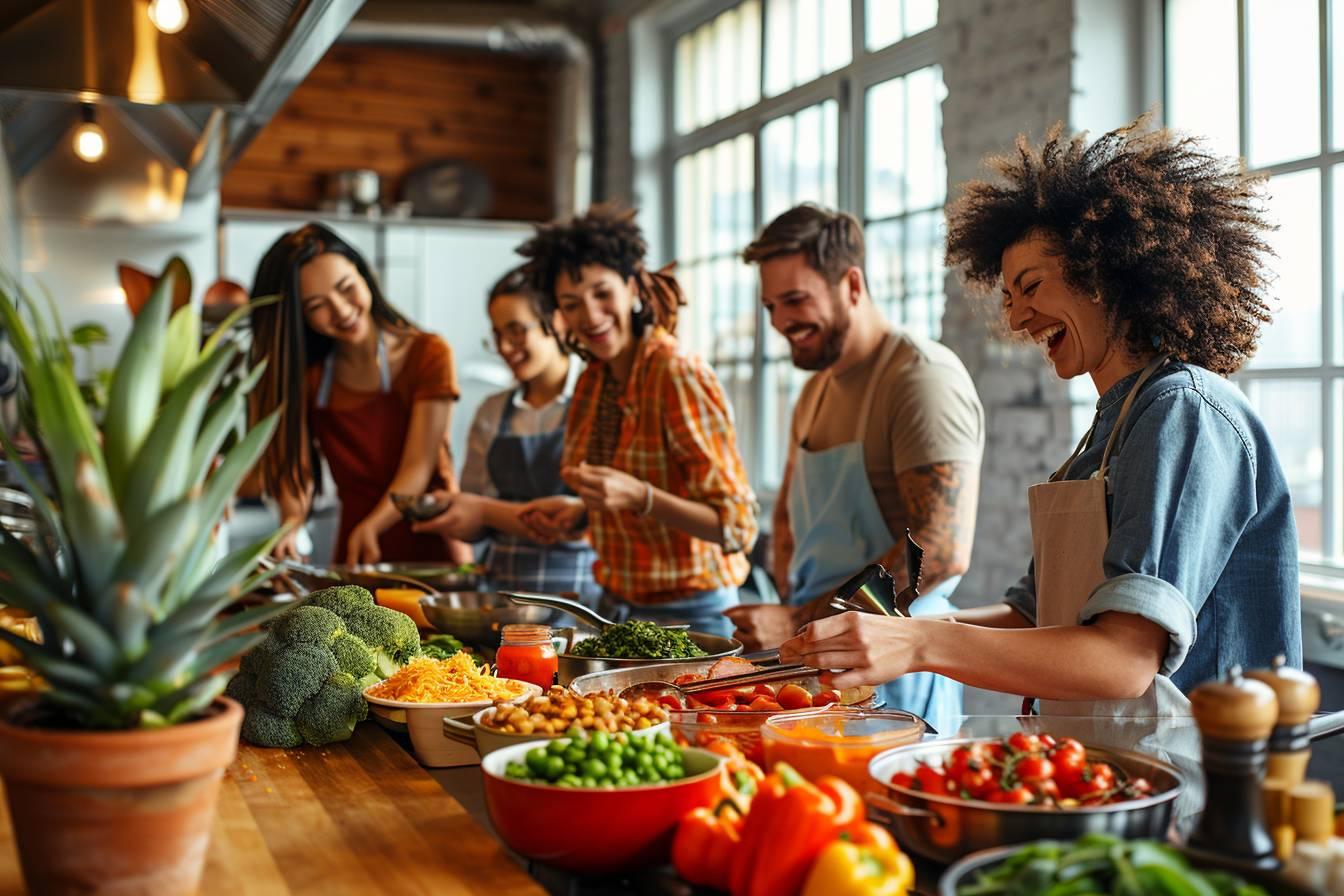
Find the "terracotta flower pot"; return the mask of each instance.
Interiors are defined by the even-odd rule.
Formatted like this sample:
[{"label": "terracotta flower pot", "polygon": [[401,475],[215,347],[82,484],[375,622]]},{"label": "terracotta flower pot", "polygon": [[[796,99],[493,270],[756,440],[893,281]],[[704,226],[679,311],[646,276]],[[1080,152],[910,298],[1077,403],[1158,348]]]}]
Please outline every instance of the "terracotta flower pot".
[{"label": "terracotta flower pot", "polygon": [[222,773],[236,756],[243,711],[235,701],[220,697],[202,719],[164,729],[108,732],[69,731],[22,727],[0,720],[0,767],[26,885],[32,893],[114,896],[166,896],[196,892],[202,875]]}]

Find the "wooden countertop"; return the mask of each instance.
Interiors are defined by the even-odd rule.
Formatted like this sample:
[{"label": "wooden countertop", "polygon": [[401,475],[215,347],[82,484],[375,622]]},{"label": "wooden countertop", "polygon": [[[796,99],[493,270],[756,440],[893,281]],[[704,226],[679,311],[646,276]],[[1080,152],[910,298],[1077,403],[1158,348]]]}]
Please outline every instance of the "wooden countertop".
[{"label": "wooden countertop", "polygon": [[[290,750],[259,749],[243,743],[234,764],[225,772],[201,893],[205,896],[246,893],[252,896],[372,894],[377,893],[502,896],[544,896],[544,892],[509,855],[491,832],[485,830],[404,750],[373,722],[360,725],[349,742]],[[0,894],[24,893],[8,812],[0,812]]]}]

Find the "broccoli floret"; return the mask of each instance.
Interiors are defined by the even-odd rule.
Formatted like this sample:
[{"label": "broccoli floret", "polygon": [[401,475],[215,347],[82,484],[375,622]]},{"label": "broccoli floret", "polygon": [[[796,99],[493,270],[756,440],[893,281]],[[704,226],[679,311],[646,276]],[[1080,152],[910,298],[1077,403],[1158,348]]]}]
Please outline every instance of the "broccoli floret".
[{"label": "broccoli floret", "polygon": [[372,606],[346,620],[349,631],[364,641],[373,652],[379,673],[386,677],[392,675],[413,657],[420,655],[421,651],[418,629],[412,619],[404,613],[378,606]]},{"label": "broccoli floret", "polygon": [[352,676],[357,679],[362,678],[374,672],[376,668],[375,660],[372,652],[362,640],[346,631],[339,634],[331,644],[330,648],[336,660],[339,670]]},{"label": "broccoli floret", "polygon": [[329,647],[338,635],[345,633],[346,627],[339,616],[324,608],[305,604],[290,610],[280,617],[272,630],[272,637],[287,645],[304,643],[322,647]]},{"label": "broccoli floret", "polygon": [[253,673],[240,671],[232,677],[224,692],[225,695],[237,701],[246,708],[255,702],[255,677]]},{"label": "broccoli floret", "polygon": [[347,740],[352,734],[356,724],[367,717],[367,705],[363,699],[360,687],[354,676],[338,671],[326,681],[316,694],[305,702],[295,717],[295,725],[307,743],[317,745]]},{"label": "broccoli floret", "polygon": [[303,702],[315,694],[330,675],[338,671],[336,661],[330,649],[307,644],[286,646],[275,654],[257,676],[257,699],[281,718],[291,718],[296,714]]},{"label": "broccoli floret", "polygon": [[251,674],[255,676],[260,674],[280,648],[280,644],[274,637],[267,637],[241,658],[239,666],[240,672]]},{"label": "broccoli floret", "polygon": [[372,594],[361,586],[343,585],[323,589],[313,592],[305,603],[305,606],[317,606],[338,615],[349,628],[351,618],[375,605]]},{"label": "broccoli floret", "polygon": [[261,747],[290,748],[300,746],[303,742],[303,738],[292,719],[276,715],[259,704],[247,705],[241,731],[242,737],[249,742]]}]

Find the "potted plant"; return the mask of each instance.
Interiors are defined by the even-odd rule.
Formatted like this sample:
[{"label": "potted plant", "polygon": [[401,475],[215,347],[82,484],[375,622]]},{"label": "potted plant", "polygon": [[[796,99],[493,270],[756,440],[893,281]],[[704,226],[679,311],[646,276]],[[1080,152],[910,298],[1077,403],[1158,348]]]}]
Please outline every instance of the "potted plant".
[{"label": "potted plant", "polygon": [[[224,328],[201,348],[194,308],[183,307],[168,324],[174,277],[171,266],[136,319],[114,369],[101,424],[96,425],[80,391],[54,309],[50,320],[26,297],[22,314],[15,289],[0,280],[0,320],[19,358],[26,385],[26,426],[38,444],[54,495],[46,497],[18,462],[10,465],[34,500],[36,517],[47,535],[30,546],[0,527],[0,601],[33,614],[42,634],[38,644],[0,628],[0,640],[16,648],[49,686],[25,706],[11,705],[0,721],[0,767],[27,886],[35,893],[173,894],[195,892],[203,869],[220,779],[236,755],[242,710],[221,694],[231,673],[219,670],[263,637],[255,628],[281,608],[253,608],[225,618],[218,613],[267,577],[254,572],[280,532],[217,560],[218,524],[241,478],[255,463],[276,426],[274,414],[246,432],[246,397],[261,369],[230,371],[241,349]],[[0,433],[7,457],[18,461],[10,433]],[[185,330],[185,344],[169,344]]]}]

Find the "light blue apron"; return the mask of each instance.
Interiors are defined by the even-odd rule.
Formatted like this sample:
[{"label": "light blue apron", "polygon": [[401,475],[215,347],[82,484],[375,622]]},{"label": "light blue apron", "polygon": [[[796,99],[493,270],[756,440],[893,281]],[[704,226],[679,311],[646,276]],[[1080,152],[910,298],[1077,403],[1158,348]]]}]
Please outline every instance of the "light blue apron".
[{"label": "light blue apron", "polygon": [[[820,374],[822,381],[800,427],[802,442],[796,446],[788,498],[788,513],[795,544],[789,570],[792,601],[800,605],[831,593],[857,571],[890,551],[896,544],[874,495],[864,462],[864,441],[878,382],[898,346],[897,338],[887,335],[861,401],[854,440],[818,452],[806,449],[806,440],[832,374],[829,369]],[[962,685],[952,679],[926,672],[910,673],[882,686],[881,693],[888,706],[916,713],[940,731],[955,730],[962,711]],[[911,615],[947,614],[955,609],[948,599],[960,578],[955,576],[922,596],[910,607]]]}]

